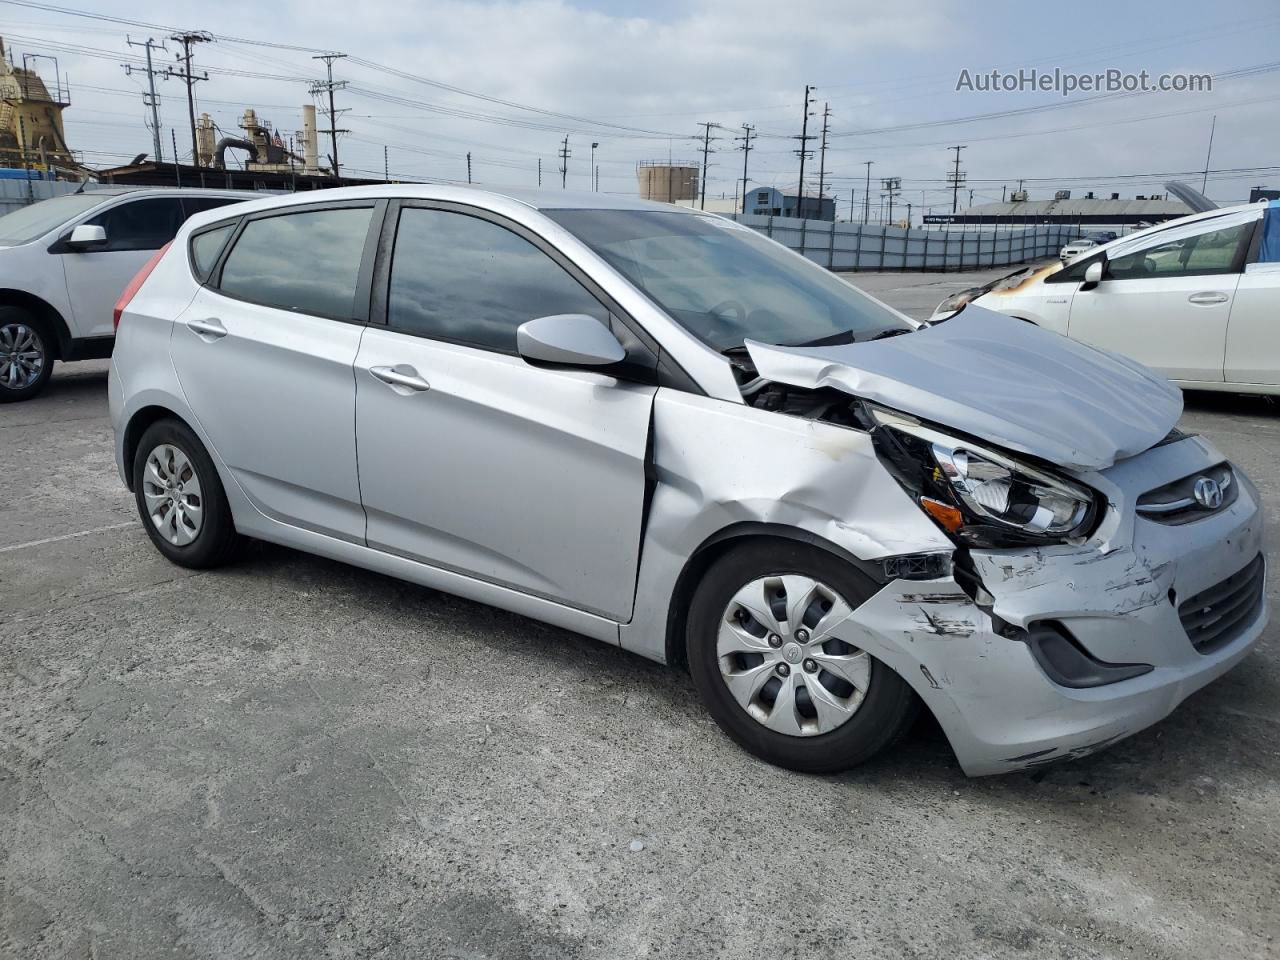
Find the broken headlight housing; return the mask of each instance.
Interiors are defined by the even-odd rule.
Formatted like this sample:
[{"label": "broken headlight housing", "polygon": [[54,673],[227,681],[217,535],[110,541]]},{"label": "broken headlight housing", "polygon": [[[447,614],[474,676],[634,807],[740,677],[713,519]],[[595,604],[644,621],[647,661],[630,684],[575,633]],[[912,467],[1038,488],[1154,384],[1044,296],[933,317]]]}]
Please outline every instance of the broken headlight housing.
[{"label": "broken headlight housing", "polygon": [[1028,544],[1079,542],[1092,531],[1098,511],[1096,495],[1088,488],[1036,466],[973,441],[951,435],[896,412],[874,407],[870,413],[877,426],[873,433],[874,445],[883,462],[923,509],[941,528],[960,544],[978,547],[1001,547]]}]

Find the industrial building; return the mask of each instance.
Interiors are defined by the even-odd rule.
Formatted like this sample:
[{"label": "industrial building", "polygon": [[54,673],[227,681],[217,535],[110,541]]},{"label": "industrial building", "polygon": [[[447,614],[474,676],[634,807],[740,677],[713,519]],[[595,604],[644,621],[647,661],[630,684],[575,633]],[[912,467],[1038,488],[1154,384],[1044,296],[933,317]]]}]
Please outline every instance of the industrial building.
[{"label": "industrial building", "polygon": [[0,37],[0,167],[23,171],[23,175],[37,179],[76,178],[83,174],[83,168],[73,157],[65,139],[62,112],[69,104],[60,81],[56,81],[54,95],[36,71],[27,67],[28,56],[24,56],[22,68],[10,63],[3,39]]},{"label": "industrial building", "polygon": [[750,189],[746,195],[746,212],[751,214],[781,217],[792,217],[830,221],[835,221],[835,199],[825,195],[820,196],[817,187],[805,186],[803,198],[796,186],[782,188],[762,187]]},{"label": "industrial building", "polygon": [[929,214],[924,217],[924,224],[965,225],[1008,225],[1067,224],[1100,230],[1108,229],[1123,232],[1185,216],[1195,211],[1178,199],[1166,199],[1164,195],[1140,196],[1122,200],[1117,192],[1106,198],[1097,198],[1091,190],[1082,197],[1073,199],[1070,191],[1058,191],[1052,199],[1031,200],[1025,191],[1012,193],[1009,201],[976,205],[955,214]]}]

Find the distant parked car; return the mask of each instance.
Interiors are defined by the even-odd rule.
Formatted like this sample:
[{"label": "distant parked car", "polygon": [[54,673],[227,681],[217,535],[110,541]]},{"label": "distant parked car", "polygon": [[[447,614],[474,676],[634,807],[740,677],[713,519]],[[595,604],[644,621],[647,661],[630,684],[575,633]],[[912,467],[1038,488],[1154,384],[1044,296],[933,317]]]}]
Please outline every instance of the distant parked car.
[{"label": "distant parked car", "polygon": [[[1178,389],[1134,363],[975,307],[941,324],[919,325],[756,231],[714,215],[598,193],[496,193],[446,185],[384,185],[271,198],[194,218],[122,294],[108,391],[118,467],[156,550],[176,564],[203,569],[231,560],[238,537],[249,535],[507,608],[655,659],[686,665],[711,715],[734,741],[768,761],[809,773],[843,770],[891,746],[922,702],[941,723],[966,773],[993,774],[1081,756],[1146,727],[1248,654],[1267,622],[1262,515],[1256,489],[1209,441],[1172,430],[1183,407]],[[501,669],[490,649],[475,649],[476,692],[484,695],[482,668]]]},{"label": "distant parked car", "polygon": [[1080,238],[1069,243],[1063,246],[1060,251],[1060,260],[1065,263],[1079,255],[1090,250],[1098,245],[1096,241],[1088,238]]},{"label": "distant parked car", "polygon": [[1113,231],[1103,231],[1089,234],[1087,238],[1092,240],[1097,244],[1101,244],[1109,242],[1115,239],[1120,235]]},{"label": "distant parked car", "polygon": [[1280,203],[1212,210],[1171,221],[1102,245],[1068,264],[1019,271],[984,286],[960,292],[938,305],[934,319],[948,316],[969,303],[1018,317],[1085,343],[1130,356],[1185,388],[1280,395],[1280,337],[1276,333],[1280,312]]},{"label": "distant parked car", "polygon": [[196,213],[253,198],[242,191],[110,188],[47,199],[0,217],[0,402],[26,400],[43,390],[55,362],[109,357],[113,341],[112,310],[117,297],[147,259],[171,240],[186,219]]}]

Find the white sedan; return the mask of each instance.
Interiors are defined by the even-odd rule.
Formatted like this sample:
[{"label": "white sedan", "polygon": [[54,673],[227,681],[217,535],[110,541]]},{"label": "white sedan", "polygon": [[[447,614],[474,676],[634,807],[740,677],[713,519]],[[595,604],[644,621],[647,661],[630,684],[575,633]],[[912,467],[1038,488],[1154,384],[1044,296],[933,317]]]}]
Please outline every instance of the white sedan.
[{"label": "white sedan", "polygon": [[1086,238],[1079,238],[1063,246],[1060,251],[1060,258],[1063,264],[1080,255],[1093,249],[1098,245],[1096,241]]},{"label": "white sedan", "polygon": [[970,302],[1038,325],[1080,341],[1136,359],[1184,388],[1280,395],[1280,201],[1207,211],[1163,224],[1096,247],[1071,262],[1023,269],[986,285],[957,293],[938,306],[933,321],[944,319]]}]

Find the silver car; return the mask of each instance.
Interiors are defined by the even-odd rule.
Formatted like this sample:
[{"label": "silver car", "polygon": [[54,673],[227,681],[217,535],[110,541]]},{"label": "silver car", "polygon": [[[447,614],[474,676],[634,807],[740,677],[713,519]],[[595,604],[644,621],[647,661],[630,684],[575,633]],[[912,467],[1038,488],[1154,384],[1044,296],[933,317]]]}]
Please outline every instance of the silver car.
[{"label": "silver car", "polygon": [[274,198],[194,217],[124,297],[109,383],[118,465],[155,547],[177,564],[208,568],[231,559],[239,537],[261,538],[486,602],[688,669],[718,725],[745,749],[781,766],[818,773],[851,767],[893,744],[922,705],[939,720],[965,772],[988,775],[1080,756],[1148,726],[1247,655],[1266,623],[1261,513],[1255,487],[1204,438],[1178,433],[1181,393],[1137,364],[974,306],[939,324],[919,325],[792,252],[730,220],[670,206],[573,193],[494,193],[459,187],[389,185]]}]

